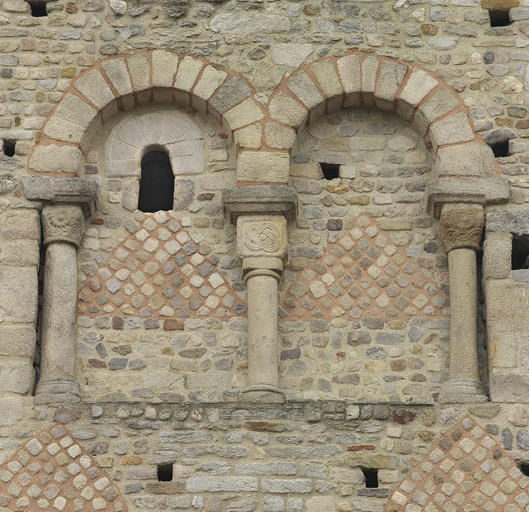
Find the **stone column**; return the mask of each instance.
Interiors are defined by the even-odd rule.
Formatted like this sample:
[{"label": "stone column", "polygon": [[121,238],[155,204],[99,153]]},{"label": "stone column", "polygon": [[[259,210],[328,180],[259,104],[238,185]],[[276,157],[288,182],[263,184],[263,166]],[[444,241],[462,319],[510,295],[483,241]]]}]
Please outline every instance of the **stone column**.
[{"label": "stone column", "polygon": [[248,215],[237,218],[237,237],[238,255],[240,259],[248,292],[248,388],[274,391],[278,386],[278,293],[278,284],[283,268],[283,261],[287,255],[287,240],[286,219],[280,215]]},{"label": "stone column", "polygon": [[453,204],[443,206],[441,217],[441,238],[448,254],[450,297],[450,356],[448,378],[442,388],[440,399],[442,403],[458,403],[483,402],[487,400],[479,378],[477,350],[477,285],[476,252],[479,251],[484,221],[484,214],[482,206],[472,205]]},{"label": "stone column", "polygon": [[76,205],[48,205],[43,208],[42,219],[46,252],[44,282],[43,309],[41,352],[41,374],[36,390],[36,403],[44,403],[79,400],[79,386],[75,378],[75,321],[77,290],[77,250],[80,244],[83,232],[84,216],[81,207]]}]

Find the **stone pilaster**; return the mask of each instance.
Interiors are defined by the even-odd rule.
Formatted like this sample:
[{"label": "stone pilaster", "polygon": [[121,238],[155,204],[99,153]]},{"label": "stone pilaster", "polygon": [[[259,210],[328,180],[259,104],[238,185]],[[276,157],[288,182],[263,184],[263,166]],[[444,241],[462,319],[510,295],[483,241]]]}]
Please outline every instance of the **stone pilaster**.
[{"label": "stone pilaster", "polygon": [[487,400],[479,378],[477,350],[477,284],[476,253],[480,248],[481,238],[484,225],[484,212],[481,206],[455,204],[444,206],[441,215],[441,226],[440,235],[448,255],[451,310],[450,327],[450,356],[448,378],[442,388],[440,400],[445,403],[457,403],[480,402]]},{"label": "stone pilaster", "polygon": [[77,205],[48,205],[43,208],[42,217],[44,243],[47,247],[46,254],[44,281],[41,365],[41,375],[36,390],[36,403],[44,403],[79,400],[79,386],[75,378],[75,312],[77,292],[77,250],[82,240],[84,217],[81,207]]}]

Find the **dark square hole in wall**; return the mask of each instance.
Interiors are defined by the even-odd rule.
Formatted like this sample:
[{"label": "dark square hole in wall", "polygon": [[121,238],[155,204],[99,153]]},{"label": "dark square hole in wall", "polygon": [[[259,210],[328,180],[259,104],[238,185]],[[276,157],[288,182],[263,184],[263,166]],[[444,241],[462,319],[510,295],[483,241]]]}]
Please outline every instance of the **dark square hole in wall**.
[{"label": "dark square hole in wall", "polygon": [[529,261],[528,262],[529,254],[529,234],[517,235],[513,233],[512,244],[512,269],[514,270],[527,269]]},{"label": "dark square hole in wall", "polygon": [[527,476],[529,476],[529,463],[527,462],[520,462],[519,464],[519,468],[522,473]]},{"label": "dark square hole in wall", "polygon": [[338,164],[326,163],[320,162],[321,169],[324,177],[327,180],[331,180],[339,177],[339,171],[340,165]]},{"label": "dark square hole in wall", "polygon": [[172,481],[173,477],[173,464],[159,464],[157,467],[157,477],[158,481]]},{"label": "dark square hole in wall", "polygon": [[490,22],[490,27],[506,26],[510,25],[511,21],[509,15],[509,10],[489,10]]},{"label": "dark square hole in wall", "polygon": [[31,15],[34,17],[43,17],[47,16],[46,3],[46,2],[30,0],[28,2],[30,6],[31,10]]},{"label": "dark square hole in wall", "polygon": [[501,141],[494,144],[490,144],[490,146],[496,158],[509,156],[509,140],[504,140],[506,141]]},{"label": "dark square hole in wall", "polygon": [[364,475],[365,479],[365,487],[368,488],[377,488],[379,487],[378,478],[378,469],[368,468],[362,468],[362,471]]},{"label": "dark square hole in wall", "polygon": [[15,152],[15,148],[16,142],[11,140],[4,140],[3,145],[3,147],[4,155],[10,157],[14,156]]}]

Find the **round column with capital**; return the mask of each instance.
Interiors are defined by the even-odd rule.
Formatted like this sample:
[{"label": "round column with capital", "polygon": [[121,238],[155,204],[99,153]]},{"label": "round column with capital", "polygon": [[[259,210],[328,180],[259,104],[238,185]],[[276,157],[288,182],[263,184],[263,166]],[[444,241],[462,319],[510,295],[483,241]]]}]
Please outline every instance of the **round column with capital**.
[{"label": "round column with capital", "polygon": [[82,239],[84,220],[82,208],[77,205],[48,205],[43,208],[42,219],[46,257],[45,261],[40,378],[36,388],[36,403],[47,403],[79,400],[79,386],[75,377],[75,319],[77,292],[77,251]]},{"label": "round column with capital", "polygon": [[450,354],[448,378],[442,387],[440,401],[444,403],[466,403],[487,401],[487,397],[480,382],[477,351],[477,275],[476,252],[479,251],[484,223],[484,213],[481,205],[457,204],[445,204],[442,209],[440,235],[448,255],[450,298]]},{"label": "round column with capital", "polygon": [[275,391],[278,386],[278,366],[279,356],[278,329],[278,286],[283,268],[283,261],[287,255],[287,226],[285,217],[281,215],[250,215],[237,218],[237,235],[238,255],[242,263],[243,273],[248,293],[248,387],[253,388],[259,387],[264,390]]}]

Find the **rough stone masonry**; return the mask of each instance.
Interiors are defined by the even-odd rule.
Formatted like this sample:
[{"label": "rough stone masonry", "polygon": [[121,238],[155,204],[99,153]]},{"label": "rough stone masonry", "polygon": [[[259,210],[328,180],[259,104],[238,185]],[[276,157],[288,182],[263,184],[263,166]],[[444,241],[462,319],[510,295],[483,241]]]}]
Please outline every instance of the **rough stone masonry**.
[{"label": "rough stone masonry", "polygon": [[[519,512],[529,510],[529,269],[528,121],[529,0],[184,0],[159,2],[128,0],[0,0],[0,407],[0,511],[102,511],[195,510],[207,512]],[[162,194],[172,199],[172,208],[158,206]],[[150,207],[138,207],[146,195]]]}]

